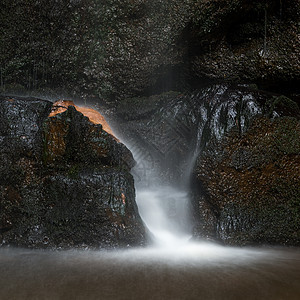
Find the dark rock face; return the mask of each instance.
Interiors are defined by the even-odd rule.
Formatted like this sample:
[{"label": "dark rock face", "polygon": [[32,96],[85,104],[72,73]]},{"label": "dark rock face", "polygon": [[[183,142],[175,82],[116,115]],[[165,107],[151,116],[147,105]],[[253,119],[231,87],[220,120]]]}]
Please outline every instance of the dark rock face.
[{"label": "dark rock face", "polygon": [[[245,86],[223,84],[210,86],[197,91],[189,95],[173,92],[166,93],[148,98],[132,98],[122,102],[117,108],[118,122],[120,130],[120,134],[137,154],[147,162],[147,164],[162,174],[166,181],[183,181],[190,171],[199,152],[204,150],[209,141],[221,139],[230,129],[234,128],[241,133],[245,132],[253,116],[263,113],[263,106],[267,103],[272,103],[272,95],[257,91]],[[266,104],[266,112],[273,114],[274,107],[270,108]]]},{"label": "dark rock face", "polygon": [[26,168],[22,167],[22,164],[25,160],[30,161],[37,161],[42,159],[43,143],[43,129],[42,125],[44,121],[50,113],[52,104],[48,101],[32,99],[32,98],[21,99],[5,98],[1,97],[0,108],[0,134],[1,148],[0,152],[1,158],[0,162],[1,166],[1,174],[0,178],[1,184],[12,184],[17,185],[24,180]]},{"label": "dark rock face", "polygon": [[[192,188],[191,217],[194,223],[194,238],[219,240],[224,243],[235,245],[260,244],[299,245],[299,128],[300,110],[296,103],[285,97],[256,90],[246,86],[241,86],[228,85],[216,85],[204,88],[190,95],[184,95],[177,93],[170,93],[139,99],[130,99],[120,104],[118,109],[120,126],[124,137],[135,153],[145,164],[141,164],[141,170],[137,170],[137,180],[142,180],[149,168],[157,170],[162,180],[184,186],[190,181]],[[194,168],[192,177],[187,177]]]},{"label": "dark rock face", "polygon": [[[13,154],[39,158],[42,151],[42,126],[43,122],[51,110],[51,102],[42,100],[37,100],[30,98],[25,100],[2,98],[1,100],[0,123],[0,132],[2,139],[3,150],[0,152],[7,152]],[[12,153],[13,149],[18,152]]]},{"label": "dark rock face", "polygon": [[42,0],[36,1],[19,0],[13,4],[8,0],[3,0],[0,20],[2,29],[0,58],[1,70],[1,88],[5,91],[15,82],[27,89],[42,89],[43,93],[47,93],[49,87],[53,89],[75,91],[80,96],[83,90],[86,94],[112,100],[124,98],[148,93],[152,94],[173,89],[181,90],[189,88],[192,81],[198,86],[204,80],[227,80],[233,82],[254,82],[280,90],[286,85],[292,94],[297,89],[299,77],[299,38],[297,34],[299,27],[299,0],[272,0],[260,1],[236,0],[232,1],[216,0],[177,0],[167,1],[155,0],[99,1],[91,0],[52,4]]},{"label": "dark rock face", "polygon": [[93,124],[71,105],[66,112],[48,118],[53,103],[48,101],[19,98],[0,98],[1,118],[0,125],[1,141],[0,148],[1,162],[0,191],[1,217],[0,230],[1,244],[37,248],[69,248],[73,247],[86,248],[105,248],[141,245],[145,242],[145,231],[137,210],[133,179],[129,172],[134,163],[131,153],[126,147],[109,134],[102,130],[102,126]]},{"label": "dark rock face", "polygon": [[[236,245],[263,244],[300,245],[300,233],[299,229],[300,215],[300,147],[300,123],[296,118],[282,117],[271,120],[265,117],[261,117],[256,119],[245,134],[241,135],[234,131],[229,134],[225,139],[219,142],[199,156],[195,172],[204,196],[198,198],[199,211],[203,219],[207,220],[210,224],[199,228],[195,235],[205,235],[217,237],[226,244]],[[204,203],[209,203],[210,207],[203,215],[201,210]],[[214,226],[210,226],[213,218]]]},{"label": "dark rock face", "polygon": [[244,80],[255,82],[274,90],[284,90],[284,85],[289,89],[296,88],[299,77],[299,39],[295,34],[299,17],[299,1],[290,0],[286,1],[250,1],[241,0],[230,1],[208,1],[204,3],[198,2],[199,8],[202,8],[202,12],[197,12],[199,16],[191,27],[190,47],[192,54],[191,64],[195,75],[199,78],[206,78],[239,82]]}]

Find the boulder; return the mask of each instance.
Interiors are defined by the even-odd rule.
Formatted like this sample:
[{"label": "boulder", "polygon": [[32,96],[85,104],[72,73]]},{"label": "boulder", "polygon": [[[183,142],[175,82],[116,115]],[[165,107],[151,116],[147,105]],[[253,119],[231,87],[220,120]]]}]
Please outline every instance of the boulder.
[{"label": "boulder", "polygon": [[[299,246],[300,242],[300,153],[300,123],[296,118],[282,117],[271,119],[264,117],[260,117],[254,120],[248,131],[241,135],[236,131],[232,131],[225,138],[208,148],[198,158],[195,170],[197,185],[201,196],[195,197],[200,217],[199,227],[195,229],[195,236],[204,238],[204,236],[216,238],[228,245],[252,245],[263,244]],[[202,210],[204,205],[208,206],[207,210]]]},{"label": "boulder", "polygon": [[[143,159],[148,168],[155,169],[155,173],[167,182],[187,183],[189,174],[199,153],[205,149],[207,144],[212,140],[219,140],[233,127],[241,133],[245,132],[254,116],[265,113],[274,115],[273,95],[258,90],[246,85],[218,84],[206,87],[187,94],[175,92],[170,92],[148,97],[138,98],[129,98],[118,105],[115,115],[118,119],[115,127],[119,129],[118,135],[122,137],[134,152],[139,160]],[[147,170],[141,171],[141,173],[147,173]]]},{"label": "boulder", "polygon": [[2,246],[18,246],[36,248],[105,248],[135,246],[145,244],[145,230],[136,206],[134,184],[130,169],[135,163],[129,150],[114,137],[103,130],[101,124],[94,124],[71,104],[65,112],[49,117],[53,104],[49,101],[28,98],[12,97],[1,97],[0,102],[1,119],[0,128],[0,153],[1,157],[0,196],[1,211],[0,236]]}]

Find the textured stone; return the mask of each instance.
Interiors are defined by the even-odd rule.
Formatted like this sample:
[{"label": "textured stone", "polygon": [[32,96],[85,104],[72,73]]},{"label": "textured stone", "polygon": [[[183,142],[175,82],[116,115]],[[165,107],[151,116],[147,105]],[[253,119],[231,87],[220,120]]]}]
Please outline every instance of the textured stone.
[{"label": "textured stone", "polygon": [[112,136],[103,130],[101,125],[92,123],[72,106],[60,114],[50,117],[52,103],[48,101],[10,97],[0,99],[1,114],[0,129],[1,134],[0,153],[1,160],[0,167],[0,237],[2,246],[18,246],[34,248],[103,248],[122,247],[142,245],[145,241],[145,230],[137,210],[133,179],[129,172],[134,162],[130,151]]},{"label": "textured stone", "polygon": [[[225,84],[206,87],[188,95],[177,93],[168,93],[141,99],[128,99],[117,108],[118,121],[124,138],[142,161],[141,169],[135,170],[137,179],[142,181],[150,174],[159,176],[160,180],[185,188],[189,182],[191,186],[191,201],[190,214],[194,227],[193,234],[195,239],[211,239],[233,245],[260,244],[299,245],[299,152],[299,108],[296,103],[285,97],[260,91],[245,85],[234,85]],[[142,103],[142,109],[135,110],[136,103]],[[190,178],[189,173],[195,168]]]},{"label": "textured stone", "polygon": [[[241,136],[233,132],[222,141],[214,145],[214,149],[218,148],[218,159],[216,159],[214,151],[205,151],[198,159],[196,170],[197,179],[200,183],[205,195],[206,201],[212,206],[211,215],[215,215],[215,232],[211,234],[226,244],[237,245],[253,245],[258,244],[289,245],[300,246],[300,222],[300,176],[300,124],[298,119],[286,117],[281,117],[273,120],[266,118],[259,118],[255,120],[247,132]],[[203,214],[200,200],[198,208],[203,219],[211,220]],[[199,230],[195,236],[202,234]]]},{"label": "textured stone", "polygon": [[278,1],[274,0],[259,1],[237,0],[228,1],[222,0],[136,0],[74,1],[66,5],[59,3],[54,6],[44,1],[29,1],[21,0],[13,4],[8,0],[3,0],[0,22],[4,29],[1,38],[2,51],[0,55],[1,69],[1,88],[5,91],[11,88],[21,92],[33,88],[42,93],[54,93],[76,92],[78,96],[95,96],[107,101],[122,100],[127,97],[152,94],[172,89],[180,90],[193,89],[208,81],[255,82],[262,87],[288,94],[299,93],[298,85],[299,77],[299,1],[295,0]]}]

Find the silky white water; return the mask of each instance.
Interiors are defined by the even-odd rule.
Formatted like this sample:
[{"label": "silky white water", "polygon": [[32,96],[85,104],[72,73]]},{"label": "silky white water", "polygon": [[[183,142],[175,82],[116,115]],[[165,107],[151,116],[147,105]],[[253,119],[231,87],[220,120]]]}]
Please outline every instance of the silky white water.
[{"label": "silky white water", "polygon": [[153,168],[154,164],[149,163],[140,153],[140,149],[126,145],[131,151],[137,163],[132,172],[135,180],[136,196],[136,201],[140,215],[150,233],[151,247],[159,247],[161,251],[168,249],[174,250],[179,247],[187,246],[191,237],[191,226],[189,219],[188,209],[190,200],[186,182],[183,184],[175,184],[166,179]]},{"label": "silky white water", "polygon": [[104,251],[43,251],[19,249],[0,249],[0,299],[25,300],[40,299],[74,299],[78,300],[95,299],[113,300],[142,299],[191,300],[208,299],[237,299],[292,300],[300,299],[300,249],[274,249],[225,247],[210,243],[191,241],[191,225],[189,221],[189,194],[185,184],[181,185],[164,180],[145,160],[136,158],[138,162],[133,171],[136,184],[136,199],[141,216],[150,233],[150,245],[144,248]]},{"label": "silky white water", "polygon": [[147,188],[138,189],[136,193],[136,200],[139,208],[139,212],[145,224],[153,236],[154,245],[165,247],[181,246],[187,243],[191,236],[185,229],[185,225],[187,220],[187,213],[186,208],[188,204],[188,192],[177,190],[176,188],[169,186],[154,186],[154,185]]},{"label": "silky white water", "polygon": [[0,249],[0,299],[27,300],[37,299],[41,300],[70,299],[83,300],[98,299],[109,300],[144,299],[188,300],[211,299],[221,300],[232,299],[296,300],[300,298],[300,249],[264,249],[229,247],[223,247],[215,244],[191,242],[189,228],[185,223],[188,217],[186,205],[189,198],[187,192],[173,186],[152,184],[147,187],[140,184],[137,189],[137,200],[142,218],[151,232],[152,242],[148,247],[124,250],[98,251],[44,251],[17,249]]}]

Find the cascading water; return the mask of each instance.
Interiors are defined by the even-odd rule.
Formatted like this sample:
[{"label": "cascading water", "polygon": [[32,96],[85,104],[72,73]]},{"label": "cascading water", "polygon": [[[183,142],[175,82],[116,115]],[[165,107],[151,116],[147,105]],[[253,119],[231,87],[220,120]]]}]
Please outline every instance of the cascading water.
[{"label": "cascading water", "polygon": [[190,187],[191,173],[194,167],[197,157],[210,139],[220,139],[226,131],[238,124],[239,130],[243,132],[251,116],[261,112],[260,108],[251,95],[240,93],[232,94],[229,100],[223,98],[229,90],[226,85],[217,85],[201,92],[188,96],[175,97],[162,106],[151,118],[146,125],[141,126],[151,128],[141,135],[134,127],[128,130],[134,133],[129,137],[130,142],[123,140],[133,154],[137,164],[133,171],[137,191],[136,196],[140,214],[146,225],[152,234],[154,244],[162,246],[186,245],[190,239],[192,230],[191,217],[189,213],[190,201]]},{"label": "cascading water", "polygon": [[[253,299],[277,300],[282,299],[299,299],[300,258],[299,249],[267,249],[224,247],[212,244],[190,241],[191,233],[188,184],[190,172],[204,141],[203,135],[217,136],[224,131],[224,126],[218,121],[224,113],[231,118],[231,123],[235,122],[236,114],[228,107],[216,104],[213,109],[204,103],[196,112],[194,106],[189,110],[198,115],[201,109],[201,119],[191,118],[198,128],[193,133],[196,141],[181,148],[176,137],[172,136],[172,130],[167,130],[167,146],[163,153],[156,150],[155,139],[151,145],[144,143],[136,143],[131,139],[128,145],[138,163],[132,171],[135,178],[136,190],[136,198],[140,213],[151,234],[153,245],[145,248],[109,251],[38,251],[18,249],[0,249],[0,299],[139,299]],[[179,152],[185,150],[186,159],[170,154]],[[249,101],[248,109],[256,109]],[[170,113],[178,112],[175,105]],[[181,171],[177,170],[175,164],[182,166]],[[244,118],[240,115],[240,124]],[[143,149],[140,145],[147,145]]]},{"label": "cascading water", "polygon": [[[188,230],[188,214],[187,209],[189,201],[189,195],[186,190],[177,188],[171,185],[161,185],[158,177],[156,180],[151,182],[150,185],[146,186],[141,183],[137,185],[136,199],[139,209],[140,214],[146,225],[153,236],[153,241],[155,245],[170,247],[181,245],[187,242],[191,236]],[[154,176],[153,172],[150,176]]]}]

